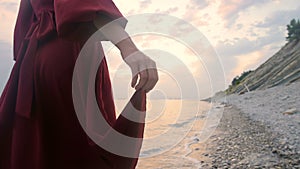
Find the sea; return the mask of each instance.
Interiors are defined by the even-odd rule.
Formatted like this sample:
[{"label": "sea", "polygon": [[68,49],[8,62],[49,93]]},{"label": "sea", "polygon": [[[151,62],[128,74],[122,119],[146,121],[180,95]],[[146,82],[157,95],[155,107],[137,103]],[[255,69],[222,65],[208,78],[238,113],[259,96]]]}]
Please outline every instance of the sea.
[{"label": "sea", "polygon": [[[165,99],[167,100],[147,100],[147,109],[146,124],[143,143],[137,167],[137,169],[195,169],[200,169],[204,157],[203,155],[206,151],[205,143],[210,136],[213,135],[215,130],[218,125],[223,113],[224,108],[221,104],[195,100]],[[118,113],[124,108],[126,101],[124,100],[115,100],[116,108]]]}]

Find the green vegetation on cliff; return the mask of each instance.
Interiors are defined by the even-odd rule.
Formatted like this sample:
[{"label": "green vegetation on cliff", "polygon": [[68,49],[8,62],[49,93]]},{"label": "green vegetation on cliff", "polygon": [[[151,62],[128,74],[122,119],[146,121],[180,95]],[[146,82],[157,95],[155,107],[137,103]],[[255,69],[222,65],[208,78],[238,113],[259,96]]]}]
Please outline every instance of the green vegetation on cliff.
[{"label": "green vegetation on cliff", "polygon": [[289,22],[291,23],[287,25],[288,36],[286,38],[287,41],[290,42],[294,40],[297,40],[297,42],[300,38],[300,20],[293,19]]}]

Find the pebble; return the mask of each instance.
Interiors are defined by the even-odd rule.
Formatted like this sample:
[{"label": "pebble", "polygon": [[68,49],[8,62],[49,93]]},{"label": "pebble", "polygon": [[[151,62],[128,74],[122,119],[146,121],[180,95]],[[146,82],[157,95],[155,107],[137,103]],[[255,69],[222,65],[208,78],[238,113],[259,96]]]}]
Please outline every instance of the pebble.
[{"label": "pebble", "polygon": [[297,113],[297,109],[296,108],[292,108],[287,110],[281,113],[284,115],[292,115],[296,113]]},{"label": "pebble", "polygon": [[200,164],[206,164],[204,168],[227,168],[231,169],[240,168],[294,168],[299,164],[299,152],[295,151],[291,151],[295,148],[295,145],[290,145],[288,137],[278,137],[278,134],[270,132],[267,127],[260,123],[252,120],[235,107],[231,108],[226,108],[217,130],[221,133],[216,137],[219,139],[211,138],[207,141],[207,145],[209,153],[204,153],[203,156],[208,157],[212,160],[208,161],[202,160]]},{"label": "pebble", "polygon": [[279,86],[264,90],[252,91],[243,95],[234,94],[226,97],[225,110],[223,116],[217,129],[217,136],[206,141],[206,146],[207,156],[209,160],[203,162],[203,168],[228,168],[232,169],[239,168],[293,168],[300,168],[300,92],[298,92],[300,87],[300,81],[286,86]]}]

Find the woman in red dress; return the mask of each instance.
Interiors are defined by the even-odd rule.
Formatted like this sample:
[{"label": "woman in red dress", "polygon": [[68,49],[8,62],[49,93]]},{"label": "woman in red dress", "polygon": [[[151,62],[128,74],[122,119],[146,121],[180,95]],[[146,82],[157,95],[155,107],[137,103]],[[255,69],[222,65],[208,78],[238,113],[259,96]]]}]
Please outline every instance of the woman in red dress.
[{"label": "woman in red dress", "polygon": [[[14,34],[14,55],[15,63],[9,79],[0,99],[0,169],[7,169],[134,169],[138,159],[118,156],[106,151],[92,142],[82,128],[77,118],[72,100],[72,78],[74,66],[79,53],[84,43],[95,31],[106,23],[123,16],[111,0],[21,0],[20,7]],[[121,116],[116,119],[111,87],[107,65],[103,58],[98,70],[96,80],[96,96],[99,107],[103,116],[110,125],[123,134],[133,137],[142,138],[144,124],[133,122]],[[154,62],[137,49],[129,37],[115,44],[119,48],[124,59],[132,53],[140,53],[134,57],[133,62],[127,62],[131,69],[137,71],[139,67],[147,68],[133,77],[132,85],[137,91],[130,101],[139,110],[145,111],[145,94],[154,87],[158,79]],[[124,29],[127,20],[125,18],[116,25],[115,34],[120,36],[127,35]],[[113,42],[108,33],[105,37]],[[99,57],[104,54],[100,52]],[[138,76],[140,80],[137,84]]]}]

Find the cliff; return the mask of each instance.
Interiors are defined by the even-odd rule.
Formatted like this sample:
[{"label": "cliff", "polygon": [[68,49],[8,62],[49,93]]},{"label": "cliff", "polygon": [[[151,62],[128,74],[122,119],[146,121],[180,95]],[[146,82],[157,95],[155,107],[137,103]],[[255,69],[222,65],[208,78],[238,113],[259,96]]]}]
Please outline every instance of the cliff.
[{"label": "cliff", "polygon": [[249,91],[265,89],[280,85],[286,85],[300,80],[300,41],[293,41],[288,43],[284,46],[274,55],[264,63],[255,70],[251,72],[245,77],[236,85],[230,87],[226,90],[227,94],[238,93],[242,93]]}]

